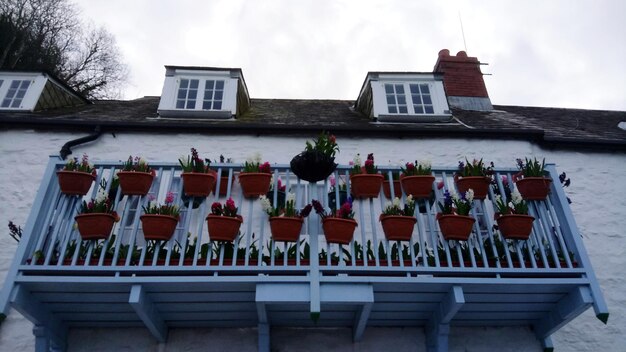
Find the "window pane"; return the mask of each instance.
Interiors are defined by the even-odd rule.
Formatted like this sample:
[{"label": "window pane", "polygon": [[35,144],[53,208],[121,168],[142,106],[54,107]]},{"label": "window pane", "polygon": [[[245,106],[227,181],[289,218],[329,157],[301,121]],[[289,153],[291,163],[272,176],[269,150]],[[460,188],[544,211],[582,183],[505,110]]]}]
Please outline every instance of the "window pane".
[{"label": "window pane", "polygon": [[10,88],[17,89],[19,86],[21,82],[20,80],[13,80],[11,84]]},{"label": "window pane", "polygon": [[180,99],[185,99],[186,97],[186,90],[182,89],[179,89],[177,98]]},{"label": "window pane", "polygon": [[3,80],[0,80],[0,88],[2,86],[3,82]]},{"label": "window pane", "polygon": [[215,91],[214,98],[214,100],[219,101],[221,101],[223,97],[223,91]]},{"label": "window pane", "polygon": [[430,105],[426,105],[425,108],[426,113],[429,114],[434,114],[433,106]]},{"label": "window pane", "polygon": [[195,107],[195,100],[190,100],[188,101],[187,101],[186,105],[186,109],[194,109]]},{"label": "window pane", "polygon": [[205,90],[203,99],[209,101],[213,99],[213,91],[211,90]]},{"label": "window pane", "polygon": [[393,94],[394,92],[393,86],[390,84],[385,84],[385,90],[386,94]]},{"label": "window pane", "polygon": [[412,98],[413,104],[422,104],[422,100],[420,95],[412,95]]},{"label": "window pane", "polygon": [[398,104],[402,104],[402,105],[406,104],[406,97],[403,95],[398,95],[397,100],[398,100]]},{"label": "window pane", "polygon": [[190,80],[190,88],[192,89],[196,89],[198,88],[199,80]]},{"label": "window pane", "polygon": [[423,103],[426,104],[432,104],[431,96],[429,95],[424,95],[422,96],[423,100]]},{"label": "window pane", "polygon": [[209,101],[204,101],[203,104],[202,109],[206,110],[210,110],[211,108],[211,102]]},{"label": "window pane", "polygon": [[221,110],[222,106],[222,102],[220,101],[215,101],[213,104],[213,109],[216,110]]},{"label": "window pane", "polygon": [[396,86],[395,84],[396,93],[399,94],[404,94],[404,86],[401,84],[397,84]]},{"label": "window pane", "polygon": [[26,88],[27,90],[30,84],[30,81],[26,80],[23,80],[21,84],[20,89],[26,90]]},{"label": "window pane", "polygon": [[399,106],[399,112],[402,114],[404,114],[408,113],[407,106],[405,105],[401,105],[403,106]]},{"label": "window pane", "polygon": [[9,89],[5,98],[10,99],[12,99],[15,95],[17,90],[13,88]]},{"label": "window pane", "polygon": [[428,84],[420,84],[420,89],[422,94],[428,94],[430,93],[429,90]]},{"label": "window pane", "polygon": [[10,103],[11,103],[11,99],[4,99],[2,103],[2,106],[0,107],[9,107]]},{"label": "window pane", "polygon": [[216,81],[216,89],[223,90],[224,88],[224,81],[219,80],[221,81]]},{"label": "window pane", "polygon": [[393,114],[397,113],[397,109],[396,106],[390,105],[392,106],[388,106],[388,109],[389,113],[395,113]]},{"label": "window pane", "polygon": [[189,80],[185,79],[181,79],[180,84],[180,88],[184,88],[184,89],[188,88],[189,82]]},{"label": "window pane", "polygon": [[20,89],[17,93],[16,98],[21,98],[19,99],[23,98],[26,92],[26,90],[22,90]]},{"label": "window pane", "polygon": [[414,109],[416,114],[422,114],[424,113],[423,108],[421,105],[414,105]]},{"label": "window pane", "polygon": [[214,88],[215,82],[216,81],[211,80],[207,80],[206,82],[205,89],[210,90],[208,89],[212,90]]},{"label": "window pane", "polygon": [[22,99],[15,99],[11,105],[12,108],[16,108],[19,107],[20,103],[21,103]]},{"label": "window pane", "polygon": [[395,105],[396,101],[395,103],[395,96],[393,95],[388,95],[386,96],[387,104],[390,105]]},{"label": "window pane", "polygon": [[197,96],[197,90],[189,90],[188,99],[191,100],[195,100]]},{"label": "window pane", "polygon": [[185,101],[183,100],[177,100],[176,107],[178,109],[183,109],[185,105]]},{"label": "window pane", "polygon": [[416,84],[411,84],[410,87],[410,92],[413,94],[419,94],[419,92],[418,85]]}]

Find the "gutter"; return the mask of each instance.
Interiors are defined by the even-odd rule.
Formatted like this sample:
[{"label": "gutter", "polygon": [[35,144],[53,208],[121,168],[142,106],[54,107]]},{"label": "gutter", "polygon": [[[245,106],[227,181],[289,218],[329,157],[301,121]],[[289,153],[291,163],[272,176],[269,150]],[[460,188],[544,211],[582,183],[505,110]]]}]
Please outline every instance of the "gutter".
[{"label": "gutter", "polygon": [[62,160],[65,160],[68,155],[72,154],[71,147],[78,145],[96,140],[102,135],[102,133],[100,125],[95,126],[94,133],[87,136],[71,140],[64,144],[59,152]]}]

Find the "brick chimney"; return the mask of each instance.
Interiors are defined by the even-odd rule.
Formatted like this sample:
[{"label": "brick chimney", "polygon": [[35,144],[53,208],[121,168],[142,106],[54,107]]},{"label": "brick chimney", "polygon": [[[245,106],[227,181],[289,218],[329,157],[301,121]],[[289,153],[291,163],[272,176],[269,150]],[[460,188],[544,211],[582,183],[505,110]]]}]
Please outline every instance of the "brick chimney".
[{"label": "brick chimney", "polygon": [[438,58],[434,68],[434,72],[443,73],[443,82],[449,106],[462,109],[484,111],[493,109],[488,94],[480,67],[480,63],[476,57],[468,57],[465,51],[459,51],[456,56],[451,56],[449,50],[443,49],[438,54]]}]

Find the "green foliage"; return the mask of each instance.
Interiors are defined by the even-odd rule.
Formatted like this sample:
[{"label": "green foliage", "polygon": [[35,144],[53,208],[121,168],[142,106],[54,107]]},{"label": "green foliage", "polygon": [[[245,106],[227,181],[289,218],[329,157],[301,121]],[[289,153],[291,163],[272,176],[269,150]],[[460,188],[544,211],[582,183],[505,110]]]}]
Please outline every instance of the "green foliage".
[{"label": "green foliage", "polygon": [[524,177],[543,177],[548,173],[544,170],[545,168],[545,157],[540,164],[536,158],[531,159],[525,158],[524,162],[519,158],[515,160],[517,161],[517,165]]},{"label": "green foliage", "polygon": [[494,164],[491,161],[489,168],[484,165],[482,157],[479,161],[475,159],[471,162],[469,162],[466,157],[465,162],[460,161],[456,175],[464,177],[473,176],[491,176],[493,173]]},{"label": "green foliage", "polygon": [[314,145],[307,141],[306,142],[305,151],[310,152],[316,151],[321,153],[329,157],[333,158],[339,150],[339,148],[336,142],[336,137],[326,132],[322,132],[314,142]]}]

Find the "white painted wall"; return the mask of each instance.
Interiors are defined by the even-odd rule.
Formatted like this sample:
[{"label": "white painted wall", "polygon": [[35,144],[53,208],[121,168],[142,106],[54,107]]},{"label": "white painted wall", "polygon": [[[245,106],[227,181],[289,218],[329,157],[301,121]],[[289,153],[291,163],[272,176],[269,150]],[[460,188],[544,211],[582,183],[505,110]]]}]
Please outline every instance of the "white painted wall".
[{"label": "white painted wall", "polygon": [[[623,271],[626,266],[626,182],[622,179],[626,173],[626,154],[544,150],[530,143],[519,141],[436,139],[362,139],[337,136],[340,147],[339,162],[346,163],[359,151],[362,155],[374,151],[378,164],[395,164],[416,159],[430,158],[436,166],[452,166],[465,157],[483,157],[501,167],[514,167],[515,157],[534,156],[556,163],[558,171],[566,171],[573,184],[566,192],[573,201],[572,209],[611,313],[607,327],[596,319],[592,308],[552,336],[555,347],[561,351],[620,351],[626,346],[626,282]],[[202,157],[217,158],[220,153],[241,162],[253,151],[263,152],[263,158],[275,163],[286,163],[304,147],[304,137],[215,136],[204,134],[157,135],[117,133],[115,138],[110,134],[103,135],[98,141],[75,148],[73,156],[79,156],[85,151],[95,160],[123,160],[130,154],[143,156],[150,160],[176,160],[179,156],[188,154],[190,147],[195,146]],[[49,156],[56,153],[65,142],[85,135],[68,133],[43,133],[25,130],[0,132],[0,275],[3,282],[17,246],[7,234],[6,224],[11,220],[24,226]],[[145,329],[79,329],[70,331],[69,341],[70,351],[205,351],[209,342],[212,350],[256,351],[256,329],[172,329],[166,345],[160,347]],[[392,343],[396,351],[424,351],[424,330],[418,329],[367,328],[363,342],[352,344],[348,329],[272,329],[272,348],[277,351],[312,350],[343,351],[347,350],[370,351],[386,350]],[[451,328],[450,351],[540,351],[541,347],[530,328]],[[31,351],[35,348],[31,324],[16,312],[12,312],[0,328],[0,351]]]}]

